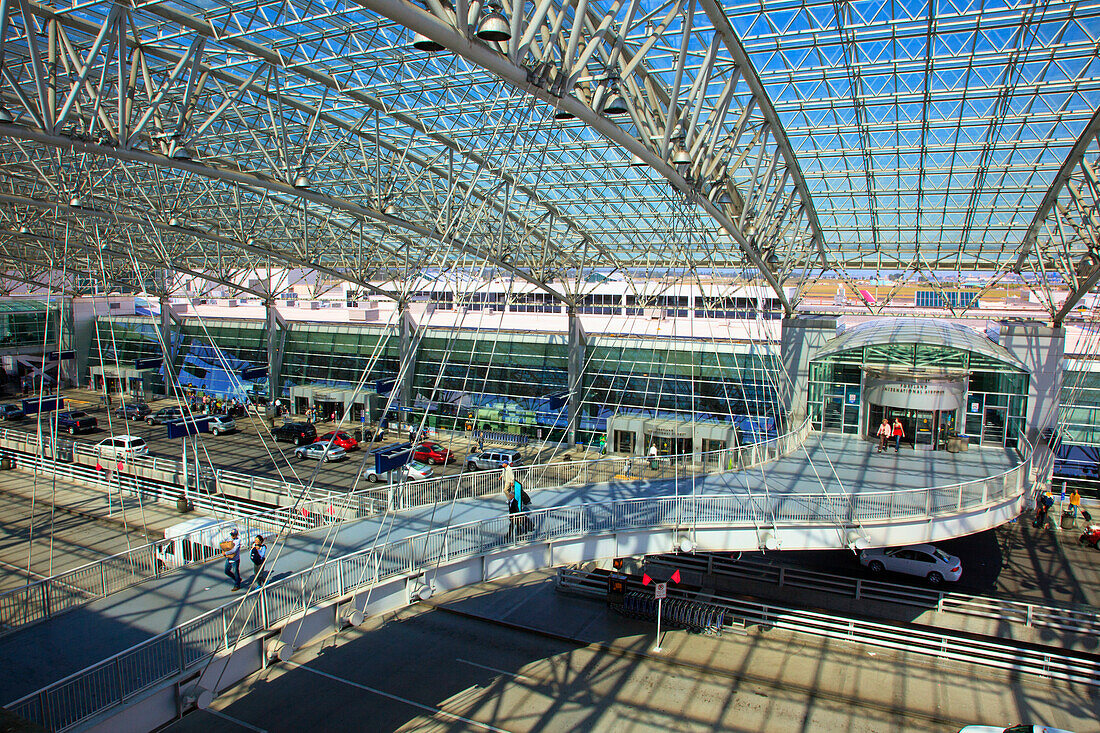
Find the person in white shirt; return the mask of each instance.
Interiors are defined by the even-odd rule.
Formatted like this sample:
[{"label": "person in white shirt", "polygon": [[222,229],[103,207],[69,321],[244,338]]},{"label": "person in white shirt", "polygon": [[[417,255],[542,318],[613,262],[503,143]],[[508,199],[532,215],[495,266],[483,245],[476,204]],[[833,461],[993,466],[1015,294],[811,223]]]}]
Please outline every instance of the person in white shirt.
[{"label": "person in white shirt", "polygon": [[657,469],[658,449],[655,443],[652,444],[648,454],[651,469],[655,470]]},{"label": "person in white shirt", "polygon": [[223,544],[223,555],[226,559],[225,566],[225,573],[234,583],[233,591],[239,591],[242,586],[242,581],[239,573],[241,542],[238,535],[238,530],[234,528],[230,533],[230,539]]}]

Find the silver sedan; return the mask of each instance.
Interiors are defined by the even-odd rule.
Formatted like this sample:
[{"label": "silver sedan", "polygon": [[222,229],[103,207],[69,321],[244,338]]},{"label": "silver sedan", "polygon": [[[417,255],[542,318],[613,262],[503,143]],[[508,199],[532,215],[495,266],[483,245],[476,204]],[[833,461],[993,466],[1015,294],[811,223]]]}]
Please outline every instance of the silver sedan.
[{"label": "silver sedan", "polygon": [[301,459],[310,458],[324,462],[340,460],[346,458],[346,453],[343,448],[328,441],[324,441],[297,447],[294,452],[296,458]]}]

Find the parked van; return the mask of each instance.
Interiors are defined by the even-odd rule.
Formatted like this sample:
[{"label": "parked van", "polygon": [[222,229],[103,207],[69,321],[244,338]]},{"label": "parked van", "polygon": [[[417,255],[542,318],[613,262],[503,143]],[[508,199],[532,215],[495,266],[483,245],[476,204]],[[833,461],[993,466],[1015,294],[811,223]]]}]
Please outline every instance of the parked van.
[{"label": "parked van", "polygon": [[[163,543],[159,544],[156,550],[157,560],[164,567],[176,567],[197,561],[209,560],[222,554],[219,543],[227,538],[233,526],[231,522],[207,517],[198,516],[173,525],[165,529]],[[242,557],[246,552],[245,539],[242,535]]]}]

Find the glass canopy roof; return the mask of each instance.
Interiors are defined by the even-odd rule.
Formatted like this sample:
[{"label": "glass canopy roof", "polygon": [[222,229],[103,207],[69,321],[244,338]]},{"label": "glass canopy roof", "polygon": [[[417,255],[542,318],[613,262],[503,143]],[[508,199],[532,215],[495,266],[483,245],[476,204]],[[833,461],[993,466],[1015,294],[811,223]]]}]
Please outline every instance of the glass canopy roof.
[{"label": "glass canopy roof", "polygon": [[1082,2],[727,2],[704,0],[501,3],[499,10],[467,0],[399,0],[240,2],[26,2],[13,5],[3,24],[0,130],[0,259],[10,280],[72,288],[76,277],[170,289],[196,276],[266,297],[287,286],[270,275],[278,267],[301,268],[401,298],[419,273],[454,271],[516,275],[569,302],[591,287],[593,270],[650,278],[721,276],[763,280],[791,307],[785,288],[827,275],[844,278],[901,272],[935,281],[1021,277],[1043,288],[1060,281],[1082,294],[1100,279],[1097,205],[1100,6]]}]

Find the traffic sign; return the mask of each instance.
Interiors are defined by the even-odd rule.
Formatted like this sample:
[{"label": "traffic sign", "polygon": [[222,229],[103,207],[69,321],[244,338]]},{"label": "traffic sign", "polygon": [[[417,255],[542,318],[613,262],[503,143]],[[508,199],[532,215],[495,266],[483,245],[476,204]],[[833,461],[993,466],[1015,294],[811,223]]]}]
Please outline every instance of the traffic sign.
[{"label": "traffic sign", "polygon": [[660,582],[655,584],[655,598],[659,600],[667,597],[667,582]]}]

